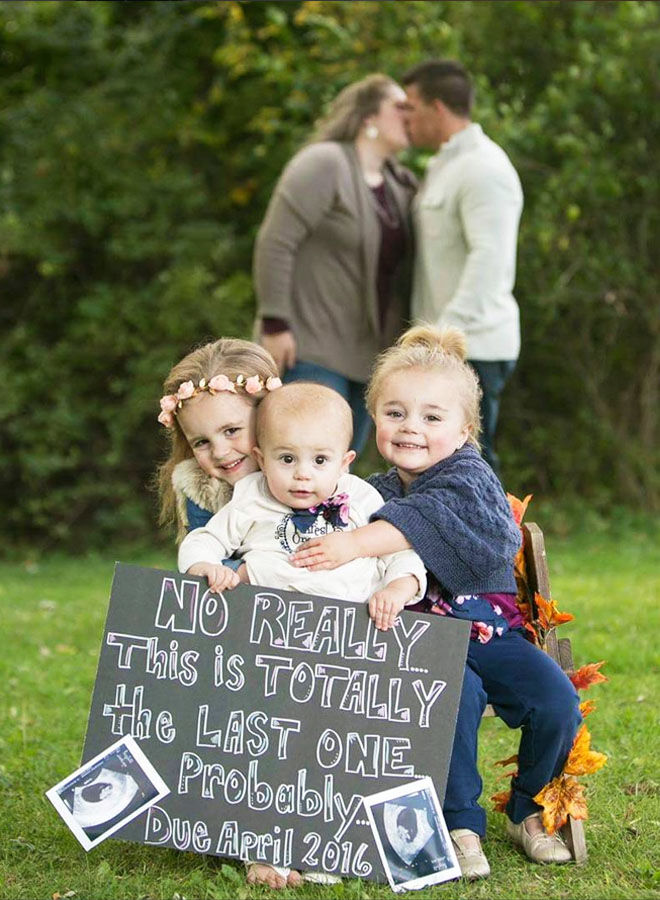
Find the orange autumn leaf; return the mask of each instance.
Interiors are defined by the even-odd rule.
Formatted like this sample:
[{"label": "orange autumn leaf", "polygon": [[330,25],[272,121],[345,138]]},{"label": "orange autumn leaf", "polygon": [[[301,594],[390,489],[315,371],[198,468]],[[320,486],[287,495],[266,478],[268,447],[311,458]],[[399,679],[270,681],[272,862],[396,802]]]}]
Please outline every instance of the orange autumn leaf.
[{"label": "orange autumn leaf", "polygon": [[519,773],[517,769],[515,770],[511,770],[507,772],[503,772],[496,776],[496,780],[509,779],[516,778]]},{"label": "orange autumn leaf", "polygon": [[583,717],[584,718],[596,709],[596,703],[592,700],[586,700],[581,702],[579,706],[580,712]]},{"label": "orange autumn leaf", "polygon": [[599,670],[605,661],[604,660],[597,663],[588,664],[581,667],[577,670],[567,674],[576,689],[579,690],[587,689],[590,685],[609,680]]},{"label": "orange autumn leaf", "polygon": [[559,612],[554,601],[545,599],[540,593],[536,592],[534,596],[535,603],[538,613],[539,622],[542,628],[547,631],[552,628],[573,620],[574,616],[572,614]]},{"label": "orange autumn leaf", "polygon": [[523,545],[521,545],[514,558],[514,568],[515,574],[522,578],[524,581],[526,578],[526,563]]},{"label": "orange autumn leaf", "polygon": [[519,755],[515,754],[505,759],[495,762],[494,765],[501,766],[506,766],[518,762],[518,756]]},{"label": "orange autumn leaf", "polygon": [[591,774],[599,770],[607,760],[607,755],[590,749],[591,737],[586,724],[582,724],[577,734],[563,770],[567,775],[580,775]]},{"label": "orange autumn leaf", "polygon": [[522,501],[511,494],[507,492],[507,500],[508,500],[515,520],[518,525],[520,525],[525,514],[528,505],[533,495],[527,495]]},{"label": "orange autumn leaf", "polygon": [[588,819],[586,800],[584,796],[584,788],[576,779],[560,775],[554,779],[547,785],[533,798],[535,802],[543,807],[542,820],[544,827],[548,833],[552,834],[565,824],[569,815],[576,819]]},{"label": "orange autumn leaf", "polygon": [[524,627],[526,631],[530,634],[532,641],[536,646],[541,647],[541,645],[535,628],[528,622],[524,622]]},{"label": "orange autumn leaf", "polygon": [[494,805],[494,811],[504,813],[511,794],[511,790],[499,792],[497,793],[490,798]]},{"label": "orange autumn leaf", "polygon": [[523,603],[527,600],[528,594],[528,584],[526,562],[523,548],[521,545],[514,559],[514,576],[516,581],[517,591],[517,599],[519,603]]}]

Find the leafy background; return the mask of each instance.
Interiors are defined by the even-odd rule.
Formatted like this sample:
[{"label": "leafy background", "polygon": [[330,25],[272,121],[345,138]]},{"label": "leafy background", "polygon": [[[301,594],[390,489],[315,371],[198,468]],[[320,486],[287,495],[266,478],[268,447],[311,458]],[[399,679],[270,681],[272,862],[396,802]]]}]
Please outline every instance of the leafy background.
[{"label": "leafy background", "polygon": [[[250,273],[253,240],[275,181],[329,99],[344,85],[376,69],[395,76],[430,55],[460,58],[475,75],[478,91],[475,117],[508,152],[520,173],[527,199],[520,232],[517,289],[523,319],[523,353],[503,404],[499,440],[505,485],[512,493],[578,501],[605,515],[623,507],[660,509],[659,409],[660,370],[658,104],[660,97],[660,6],[652,2],[334,2],[68,2],[0,3],[0,122],[4,136],[0,166],[0,485],[5,503],[1,526],[5,553],[17,546],[89,548],[115,540],[155,537],[155,496],[147,487],[166,444],[155,419],[162,380],[172,364],[194,345],[220,335],[250,336],[255,305]],[[424,158],[411,152],[406,161],[420,172]]]}]

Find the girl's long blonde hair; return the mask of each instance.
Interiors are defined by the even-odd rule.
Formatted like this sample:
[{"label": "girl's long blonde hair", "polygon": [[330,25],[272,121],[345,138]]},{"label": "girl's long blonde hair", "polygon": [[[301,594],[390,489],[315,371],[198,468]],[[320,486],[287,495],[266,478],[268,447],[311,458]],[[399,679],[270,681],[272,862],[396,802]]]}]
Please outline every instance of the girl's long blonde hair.
[{"label": "girl's long blonde hair", "polygon": [[[208,343],[192,351],[173,367],[163,383],[164,395],[174,394],[182,383],[191,380],[196,387],[203,378],[207,382],[216,375],[224,374],[233,382],[239,374],[248,378],[257,374],[265,384],[269,377],[278,377],[278,369],[271,355],[264,348],[250,341],[232,338],[222,338],[214,342]],[[160,503],[159,524],[167,526],[177,522],[176,498],[172,482],[173,471],[177,464],[194,455],[175,416],[174,425],[168,431],[170,442],[170,452],[168,458],[158,469],[156,478]],[[253,395],[244,392],[245,401],[255,404],[264,397],[265,390]]]},{"label": "girl's long blonde hair", "polygon": [[467,362],[467,343],[464,333],[454,327],[439,329],[429,324],[419,324],[408,329],[393,346],[384,351],[376,361],[366,393],[367,408],[373,418],[384,380],[393,373],[402,370],[415,368],[435,370],[454,379],[464,413],[468,434],[467,441],[479,450],[481,388],[476,373]]}]

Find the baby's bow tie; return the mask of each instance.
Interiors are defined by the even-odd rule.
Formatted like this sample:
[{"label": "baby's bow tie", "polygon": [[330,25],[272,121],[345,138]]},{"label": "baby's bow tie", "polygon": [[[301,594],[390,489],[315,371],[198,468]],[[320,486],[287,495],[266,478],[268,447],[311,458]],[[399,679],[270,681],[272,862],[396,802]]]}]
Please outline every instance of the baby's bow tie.
[{"label": "baby's bow tie", "polygon": [[347,493],[343,492],[331,497],[319,504],[308,509],[296,510],[292,516],[292,521],[298,531],[304,533],[312,528],[320,514],[325,521],[336,527],[341,527],[347,525],[349,520],[349,497]]}]

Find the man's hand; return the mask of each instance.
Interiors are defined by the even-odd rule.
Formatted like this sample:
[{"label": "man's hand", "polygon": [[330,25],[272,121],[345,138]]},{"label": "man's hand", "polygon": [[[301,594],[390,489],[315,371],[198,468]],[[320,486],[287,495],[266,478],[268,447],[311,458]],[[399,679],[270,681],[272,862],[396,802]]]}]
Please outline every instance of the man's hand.
[{"label": "man's hand", "polygon": [[386,631],[395,625],[399,613],[415,596],[419,588],[418,579],[411,575],[397,578],[385,587],[373,594],[369,601],[369,614],[375,625],[380,630]]},{"label": "man's hand", "polygon": [[262,333],[260,340],[261,345],[272,355],[277,365],[280,375],[284,375],[286,371],[295,365],[297,356],[297,350],[295,338],[293,334],[289,329],[275,334],[266,334]]},{"label": "man's hand", "polygon": [[239,575],[232,569],[223,565],[204,562],[193,564],[185,573],[202,577],[206,577],[210,588],[213,592],[218,593],[232,588],[238,585],[240,581]]},{"label": "man's hand", "polygon": [[358,557],[357,544],[355,537],[356,532],[341,532],[337,531],[319,538],[315,538],[308,541],[289,558],[290,563],[297,567],[303,567],[313,571],[332,570]]}]

